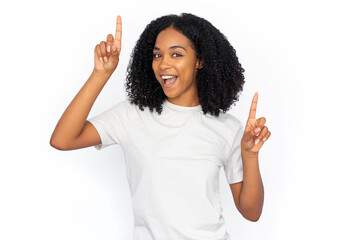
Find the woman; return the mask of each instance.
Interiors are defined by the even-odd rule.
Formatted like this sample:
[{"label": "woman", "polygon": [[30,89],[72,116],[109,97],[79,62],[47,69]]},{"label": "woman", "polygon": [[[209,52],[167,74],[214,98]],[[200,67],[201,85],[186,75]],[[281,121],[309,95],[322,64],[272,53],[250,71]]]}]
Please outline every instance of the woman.
[{"label": "woman", "polygon": [[220,167],[223,167],[238,211],[248,220],[257,221],[262,213],[264,195],[258,160],[258,153],[263,144],[271,136],[265,124],[265,118],[255,118],[258,95],[254,95],[248,120],[244,128],[239,120],[226,112],[236,100],[244,84],[243,70],[234,50],[222,33],[206,20],[190,14],[163,16],[151,22],[141,35],[133,51],[127,74],[126,89],[129,98],[90,120],[86,120],[95,100],[117,66],[121,47],[122,22],[118,15],[115,38],[110,33],[106,40],[95,46],[95,67],[90,77],[62,115],[52,135],[50,144],[61,151],[93,146],[98,149],[114,144],[120,144],[124,153],[134,212],[134,239],[231,239],[225,228],[220,201],[218,180]]}]

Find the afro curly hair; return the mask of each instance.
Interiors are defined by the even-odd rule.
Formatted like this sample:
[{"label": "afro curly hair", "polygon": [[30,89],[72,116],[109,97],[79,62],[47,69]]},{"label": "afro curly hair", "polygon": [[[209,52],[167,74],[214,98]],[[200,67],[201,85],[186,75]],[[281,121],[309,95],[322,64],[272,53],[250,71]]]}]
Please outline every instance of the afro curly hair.
[{"label": "afro curly hair", "polygon": [[125,87],[130,102],[139,106],[140,110],[144,111],[144,107],[148,107],[152,113],[154,108],[160,115],[162,111],[162,104],[167,98],[161,86],[158,82],[152,69],[153,51],[156,39],[159,33],[166,28],[171,27],[180,32],[189,39],[195,51],[198,58],[202,60],[203,67],[197,71],[196,80],[200,105],[204,114],[209,113],[218,117],[221,109],[224,113],[228,110],[234,102],[238,101],[238,93],[243,90],[244,78],[243,74],[244,70],[238,60],[235,50],[224,35],[208,21],[203,18],[187,13],[183,13],[178,16],[173,14],[160,17],[152,21],[148,24],[138,40],[132,52],[130,61],[127,70]]}]

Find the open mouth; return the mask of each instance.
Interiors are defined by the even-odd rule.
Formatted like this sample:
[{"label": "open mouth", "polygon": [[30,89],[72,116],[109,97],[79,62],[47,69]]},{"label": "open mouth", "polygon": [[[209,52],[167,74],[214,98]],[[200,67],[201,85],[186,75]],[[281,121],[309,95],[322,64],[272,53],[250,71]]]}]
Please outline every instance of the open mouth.
[{"label": "open mouth", "polygon": [[168,88],[169,87],[173,86],[177,79],[177,76],[162,76],[161,78],[163,79],[164,83],[164,87]]}]

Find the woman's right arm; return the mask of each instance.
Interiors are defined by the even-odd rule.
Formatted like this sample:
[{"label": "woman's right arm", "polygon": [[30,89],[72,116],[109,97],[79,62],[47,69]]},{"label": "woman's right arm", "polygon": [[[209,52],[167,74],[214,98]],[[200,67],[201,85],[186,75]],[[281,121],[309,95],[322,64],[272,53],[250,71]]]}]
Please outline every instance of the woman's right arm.
[{"label": "woman's right arm", "polygon": [[107,42],[103,41],[95,47],[94,54],[94,58],[95,66],[93,71],[89,78],[68,106],[58,122],[52,134],[50,141],[50,145],[55,148],[61,150],[70,150],[82,148],[100,144],[101,142],[100,136],[95,128],[90,122],[86,120],[91,109],[96,99],[112,74],[115,70],[117,66],[121,49],[121,38],[122,28],[121,17],[117,16],[116,30],[115,39],[110,33],[107,37]]}]

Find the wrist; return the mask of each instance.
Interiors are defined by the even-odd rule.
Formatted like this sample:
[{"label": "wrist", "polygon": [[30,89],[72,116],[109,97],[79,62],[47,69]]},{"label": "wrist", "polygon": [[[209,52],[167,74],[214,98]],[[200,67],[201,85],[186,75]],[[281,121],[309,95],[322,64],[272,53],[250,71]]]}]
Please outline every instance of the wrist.
[{"label": "wrist", "polygon": [[105,78],[109,79],[112,74],[112,71],[111,73],[106,71],[98,70],[94,68],[92,74],[93,75],[98,78],[102,78],[101,79]]},{"label": "wrist", "polygon": [[241,149],[241,155],[243,159],[256,159],[257,161],[258,157],[258,153],[260,152],[254,152]]}]

